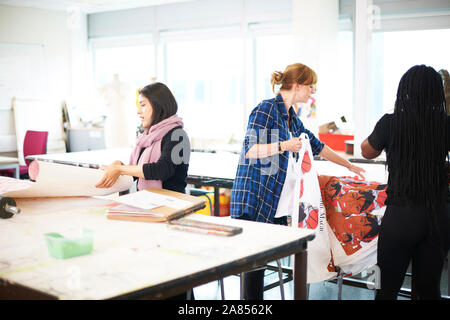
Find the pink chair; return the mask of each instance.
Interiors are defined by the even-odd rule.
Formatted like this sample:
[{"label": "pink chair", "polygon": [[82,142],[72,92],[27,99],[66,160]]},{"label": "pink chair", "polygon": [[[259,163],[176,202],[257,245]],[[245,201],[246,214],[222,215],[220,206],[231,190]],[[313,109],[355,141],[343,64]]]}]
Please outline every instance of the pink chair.
[{"label": "pink chair", "polygon": [[[23,149],[24,159],[29,155],[45,154],[47,145],[48,133],[47,131],[32,131],[28,130],[25,135]],[[19,174],[21,178],[26,176],[28,172],[28,167],[31,161],[25,160],[26,166],[19,165]],[[4,169],[0,171],[0,175],[14,177],[14,169]]]}]

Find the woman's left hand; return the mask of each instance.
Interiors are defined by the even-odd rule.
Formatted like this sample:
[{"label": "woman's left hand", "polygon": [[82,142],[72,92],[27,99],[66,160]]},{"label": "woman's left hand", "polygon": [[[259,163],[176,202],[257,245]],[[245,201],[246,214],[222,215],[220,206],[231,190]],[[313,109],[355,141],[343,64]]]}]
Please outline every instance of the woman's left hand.
[{"label": "woman's left hand", "polygon": [[366,171],[362,168],[352,164],[348,167],[348,171],[349,170],[355,173],[361,178],[363,179],[361,180],[365,180],[365,178],[363,174],[361,173]]},{"label": "woman's left hand", "polygon": [[120,165],[116,164],[112,164],[107,166],[103,166],[99,169],[106,171],[105,172],[102,178],[95,186],[97,188],[109,188],[113,186],[121,174],[120,167]]}]

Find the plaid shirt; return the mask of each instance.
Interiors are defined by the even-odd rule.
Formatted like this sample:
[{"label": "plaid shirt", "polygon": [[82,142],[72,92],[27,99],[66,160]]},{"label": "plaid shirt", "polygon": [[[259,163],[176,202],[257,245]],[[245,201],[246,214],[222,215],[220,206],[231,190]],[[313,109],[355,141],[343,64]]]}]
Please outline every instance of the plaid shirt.
[{"label": "plaid shirt", "polygon": [[[290,139],[289,129],[287,124],[288,114],[280,93],[275,98],[262,101],[250,114],[248,125],[232,190],[230,208],[232,217],[261,222],[273,223],[279,200],[286,176],[288,161],[289,151],[259,159],[245,159],[245,155],[254,144],[268,144]],[[289,108],[289,118],[293,137],[299,137],[301,133],[306,133],[309,137],[312,149],[314,155],[320,154],[324,146],[303,124],[296,114],[293,108]]]}]

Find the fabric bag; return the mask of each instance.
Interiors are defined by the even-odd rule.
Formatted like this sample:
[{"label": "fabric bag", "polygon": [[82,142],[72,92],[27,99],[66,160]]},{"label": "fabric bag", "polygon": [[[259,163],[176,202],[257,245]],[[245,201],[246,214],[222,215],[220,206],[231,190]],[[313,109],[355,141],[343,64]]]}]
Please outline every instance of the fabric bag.
[{"label": "fabric bag", "polygon": [[294,212],[292,219],[292,227],[311,229],[315,231],[315,238],[308,243],[307,282],[310,283],[323,281],[331,278],[337,275],[337,273],[328,269],[328,266],[332,257],[329,238],[330,232],[326,217],[326,214],[322,199],[318,176],[308,135],[304,133],[300,137],[302,141],[302,146],[298,154],[299,158],[298,164],[301,168],[298,178],[297,188],[295,192],[299,195],[295,205],[298,206],[298,212]]}]

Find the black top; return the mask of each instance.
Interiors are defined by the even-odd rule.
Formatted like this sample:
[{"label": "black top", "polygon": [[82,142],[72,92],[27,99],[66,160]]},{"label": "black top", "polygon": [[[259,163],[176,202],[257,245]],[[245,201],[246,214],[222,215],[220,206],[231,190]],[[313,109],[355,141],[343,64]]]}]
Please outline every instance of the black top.
[{"label": "black top", "polygon": [[377,123],[372,133],[368,138],[370,145],[375,149],[379,151],[385,149],[386,153],[388,153],[388,148],[390,140],[391,134],[390,130],[391,126],[390,125],[393,118],[393,114],[385,114]]},{"label": "black top", "polygon": [[[386,152],[388,158],[389,156],[389,152],[388,148],[391,141],[392,134],[391,133],[391,124],[393,120],[393,114],[385,114],[377,123],[372,133],[368,138],[369,144],[375,149],[380,151],[384,149]],[[389,168],[389,172],[388,185],[386,192],[387,196],[386,204],[392,204],[403,205],[407,203],[408,199],[404,198],[394,198],[392,188],[395,186],[392,186],[390,178],[392,173],[393,168]],[[447,120],[448,135],[450,136],[450,118],[448,115]],[[450,149],[450,146],[447,146],[447,149]]]},{"label": "black top", "polygon": [[[187,174],[190,155],[190,143],[186,132],[180,126],[172,129],[162,138],[161,145],[161,155],[159,160],[154,163],[148,163],[143,165],[143,172],[146,180],[162,180],[162,188],[178,192],[185,193],[186,181]],[[145,148],[141,152],[141,156],[145,149]],[[186,154],[182,151],[187,151],[187,154]]]}]

